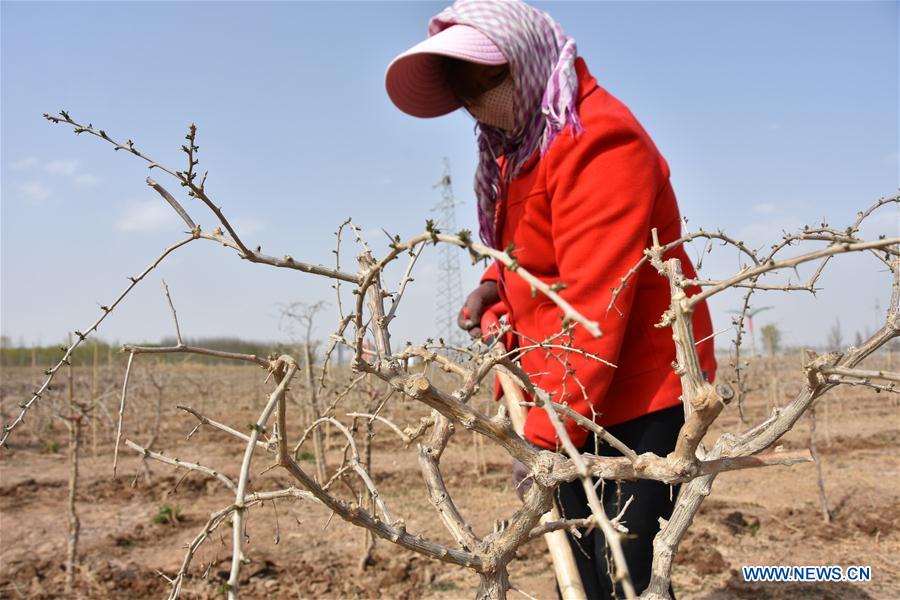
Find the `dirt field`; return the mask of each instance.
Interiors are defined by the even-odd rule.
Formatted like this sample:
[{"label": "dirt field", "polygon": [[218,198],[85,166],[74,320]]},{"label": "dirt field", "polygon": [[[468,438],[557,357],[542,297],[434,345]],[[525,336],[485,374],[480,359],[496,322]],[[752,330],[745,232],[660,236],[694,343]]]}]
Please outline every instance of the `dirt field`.
[{"label": "dirt field", "polygon": [[[897,396],[859,388],[842,388],[819,403],[817,441],[834,522],[823,524],[813,464],[733,472],[720,475],[680,550],[673,585],[679,599],[769,598],[900,599],[900,406]],[[200,530],[211,512],[227,506],[234,498],[222,484],[157,463],[150,464],[152,479],[143,478],[139,457],[126,447],[121,452],[118,479],[112,479],[113,425],[123,368],[103,369],[96,387],[104,408],[96,412],[95,426],[85,425],[77,506],[82,525],[76,598],[165,598],[169,586],[161,574],[174,575],[183,559],[185,546]],[[338,519],[329,522],[328,511],[312,503],[279,501],[276,512],[271,503],[251,509],[242,586],[245,597],[303,598],[473,598],[478,578],[461,568],[443,565],[378,540],[372,565],[359,570],[364,533]],[[0,451],[0,598],[63,598],[68,473],[66,428],[50,417],[50,404],[65,411],[65,380],[58,377],[53,395],[12,437],[11,449]],[[133,374],[124,436],[144,445],[152,434],[156,401],[162,401],[161,430],[154,448],[184,460],[197,461],[235,477],[244,443],[204,426],[186,442],[197,420],[174,407],[185,403],[240,430],[256,419],[265,391],[262,371],[247,367],[157,366],[145,361]],[[481,457],[473,449],[471,432],[457,432],[442,462],[444,477],[461,511],[480,535],[490,530],[495,520],[512,514],[518,502],[509,483],[509,460],[503,451],[487,445]],[[396,435],[376,423],[373,451],[373,477],[393,512],[406,520],[408,530],[453,545],[425,496],[414,447],[406,449]],[[871,583],[747,584],[740,577],[741,565],[871,565],[873,578]],[[750,423],[759,422],[775,403],[784,404],[799,387],[798,357],[761,361],[752,375],[756,389],[745,406]],[[197,553],[183,598],[219,598],[230,567],[230,529],[224,524]],[[542,540],[528,544],[511,567],[511,584],[538,598],[555,598],[553,576]],[[6,423],[41,374],[37,369],[3,368],[1,412]],[[278,469],[262,473],[271,460],[260,450],[253,460],[252,490],[278,489],[292,484]],[[398,401],[386,413],[401,427],[428,413],[421,407]],[[725,411],[710,436],[745,429],[733,405]],[[809,436],[806,418],[783,440],[785,447],[806,447]],[[78,369],[76,397],[90,395],[90,369]],[[328,457],[330,467],[338,463],[340,449],[335,435]],[[361,407],[351,396],[337,411],[339,415]]]}]

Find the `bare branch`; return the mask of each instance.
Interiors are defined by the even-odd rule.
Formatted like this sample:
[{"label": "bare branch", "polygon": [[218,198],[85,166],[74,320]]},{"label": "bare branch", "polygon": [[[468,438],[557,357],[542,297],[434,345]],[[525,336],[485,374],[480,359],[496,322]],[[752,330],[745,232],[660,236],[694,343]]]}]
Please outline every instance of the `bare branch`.
[{"label": "bare branch", "polygon": [[132,354],[160,354],[183,353],[195,354],[209,356],[226,359],[250,362],[264,368],[270,368],[270,361],[261,358],[255,355],[251,355],[210,349],[188,345],[166,346],[137,346],[128,344],[123,346],[123,350]]},{"label": "bare branch", "polygon": [[410,252],[411,257],[408,263],[399,285],[398,290],[394,295],[392,302],[387,314],[384,318],[384,323],[385,327],[389,325],[391,321],[395,318],[397,309],[409,282],[413,281],[411,274],[418,258],[425,246],[423,241]]},{"label": "bare branch", "polygon": [[296,261],[290,254],[280,258],[264,254],[260,251],[242,250],[240,246],[232,240],[226,237],[218,230],[212,233],[200,232],[197,237],[218,243],[238,251],[239,257],[253,263],[264,264],[276,267],[290,269],[340,280],[351,283],[358,284],[357,276],[318,265]]},{"label": "bare branch", "polygon": [[[191,563],[196,552],[203,543],[215,530],[236,509],[233,504],[221,510],[213,513],[202,529],[189,545],[181,566],[177,574],[169,580],[171,588],[168,600],[176,600],[180,595],[184,577],[186,576]],[[269,492],[259,492],[247,495],[244,502],[246,508],[266,501],[282,498],[294,498],[318,502],[310,493],[292,487],[286,489]]]},{"label": "bare branch", "polygon": [[823,367],[819,372],[825,375],[836,375],[850,378],[863,379],[876,379],[900,383],[900,373],[877,370],[870,370],[840,367],[839,366]]},{"label": "bare branch", "polygon": [[[199,421],[199,425],[207,425],[236,437],[246,442],[250,442],[250,436],[240,432],[228,426],[208,418],[190,407],[181,405],[176,407],[192,415]],[[268,443],[257,440],[256,446],[268,451],[273,449]]]},{"label": "bare branch", "polygon": [[[595,434],[601,439],[621,453],[632,462],[638,461],[638,455],[626,445],[598,424],[568,407],[548,400],[545,400],[555,411],[566,416],[574,421],[581,427]],[[535,403],[530,403],[526,402],[521,405],[528,406],[539,406]]]},{"label": "bare branch", "polygon": [[709,297],[740,282],[770,271],[792,267],[824,257],[855,251],[871,249],[884,249],[894,245],[900,244],[900,238],[895,237],[866,242],[834,244],[825,248],[788,259],[777,261],[770,261],[759,266],[747,269],[738,274],[724,280],[717,285],[709,288],[691,297],[688,301],[689,307],[693,308]]},{"label": "bare branch", "polygon": [[[246,491],[249,480],[251,462],[258,438],[266,426],[272,413],[279,402],[283,401],[287,388],[297,369],[297,364],[289,357],[281,356],[271,370],[277,374],[284,368],[283,374],[275,390],[271,393],[267,402],[252,430],[244,454],[235,492],[233,527],[232,564],[228,584],[228,594],[229,600],[236,600],[241,563],[243,557],[244,517]],[[284,437],[284,432],[280,429],[280,437]]]},{"label": "bare branch", "polygon": [[129,382],[131,369],[134,357],[133,351],[129,355],[120,398],[120,402],[118,416],[118,421],[115,445],[113,467],[113,477],[116,477],[119,444],[122,436],[122,430],[127,391]]},{"label": "bare branch", "polygon": [[198,230],[198,228],[191,218],[181,205],[166,189],[148,176],[145,181],[151,187],[160,194],[182,219],[186,224],[190,231]]},{"label": "bare branch", "polygon": [[168,255],[196,238],[195,234],[187,238],[168,247],[138,275],[130,278],[130,283],[110,305],[100,307],[103,313],[90,327],[83,331],[76,331],[76,337],[73,344],[67,347],[63,356],[57,363],[45,372],[46,377],[41,385],[21,407],[21,411],[13,422],[4,426],[0,440],[0,447],[5,446],[12,430],[22,423],[27,412],[48,388],[55,375],[64,364],[68,364],[73,353],[85,339],[95,332],[103,321],[118,305],[133,288]]},{"label": "bare branch", "polygon": [[147,457],[172,466],[199,472],[214,478],[221,482],[233,492],[235,490],[235,486],[232,480],[223,474],[213,469],[201,465],[197,463],[183,461],[177,458],[170,458],[159,452],[152,451],[131,441],[126,438],[125,445]]},{"label": "bare branch", "polygon": [[169,306],[171,310],[176,331],[176,337],[178,346],[182,346],[183,344],[181,336],[180,329],[178,322],[176,310],[173,303],[169,290],[168,286],[164,280],[162,280],[162,283]]},{"label": "bare branch", "polygon": [[386,425],[398,435],[404,443],[407,446],[412,443],[413,439],[391,421],[383,416],[364,413],[358,413],[354,412],[352,413],[347,413],[347,416],[352,417],[366,418],[372,420],[376,420]]}]

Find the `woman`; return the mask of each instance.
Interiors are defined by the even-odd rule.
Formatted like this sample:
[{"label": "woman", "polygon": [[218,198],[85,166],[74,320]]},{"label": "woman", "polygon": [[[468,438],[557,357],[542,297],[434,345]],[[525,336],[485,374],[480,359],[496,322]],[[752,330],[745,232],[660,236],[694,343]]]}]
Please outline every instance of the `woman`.
[{"label": "woman", "polygon": [[[650,244],[653,227],[663,244],[680,237],[680,218],[666,162],[630,110],[597,83],[577,54],[575,42],[545,13],[517,0],[499,1],[459,0],[430,21],[428,39],[397,57],[386,70],[386,88],[398,108],[416,117],[436,117],[463,107],[477,120],[479,159],[475,182],[481,239],[497,248],[510,248],[520,265],[549,284],[560,284],[562,296],[580,313],[600,324],[604,336],[595,338],[578,326],[565,340],[574,347],[602,358],[617,367],[563,350],[524,352],[519,361],[535,385],[606,428],[638,453],[653,452],[664,456],[673,450],[683,419],[679,380],[671,367],[676,355],[670,328],[654,328],[670,302],[669,283],[647,264],[634,275],[609,311],[613,290]],[[496,264],[488,269],[460,312],[460,326],[478,336],[480,315],[492,304],[502,301],[520,349],[555,335],[562,327],[561,311],[543,295],[534,293],[525,281]],[[622,546],[635,589],[640,593],[649,582],[653,540],[660,517],[669,518],[677,491],[657,482],[643,480],[602,487],[606,513],[612,516],[633,495],[624,520],[630,532]],[[579,539],[569,537],[586,592],[591,599],[614,596],[602,534],[595,530]],[[715,376],[711,321],[704,303],[694,313],[694,332],[703,366],[710,380]],[[559,441],[544,411],[529,411],[524,434],[529,441],[545,449],[559,450]],[[590,514],[580,483],[560,486],[557,501],[564,517],[577,518]],[[567,419],[566,432],[581,451],[610,456],[619,454],[606,446],[597,447],[586,431]],[[686,277],[697,276],[683,248],[677,248],[665,257],[680,259]],[[523,468],[514,465],[514,480],[521,483]]]}]

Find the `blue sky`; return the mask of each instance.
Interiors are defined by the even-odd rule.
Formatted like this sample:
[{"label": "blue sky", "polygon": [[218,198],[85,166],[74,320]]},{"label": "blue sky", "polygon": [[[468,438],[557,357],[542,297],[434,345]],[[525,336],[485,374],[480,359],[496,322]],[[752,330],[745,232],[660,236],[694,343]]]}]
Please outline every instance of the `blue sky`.
[{"label": "blue sky", "polygon": [[[207,188],[249,243],[271,253],[331,265],[335,228],[351,215],[377,248],[383,248],[381,227],[406,237],[420,232],[438,198],[442,156],[449,158],[459,201],[458,224],[475,229],[472,181],[476,157],[471,122],[461,114],[422,121],[396,111],[383,90],[383,71],[394,56],[424,38],[427,21],[445,5],[431,2],[314,3],[2,2],[2,174],[0,330],[15,341],[56,343],[70,330],[87,327],[132,276],[180,236],[183,227],[143,182],[147,170],[139,161],[42,119],[40,114],[64,109],[176,168],[183,168],[179,147],[190,122],[198,124],[201,167],[210,171]],[[781,231],[824,220],[843,227],[862,209],[898,188],[898,2],[677,2],[537,2],[573,37],[599,83],[631,108],[668,161],[681,209],[691,226],[720,227],[755,246],[778,241]],[[159,279],[169,282],[185,336],[227,335],[280,340],[279,303],[334,301],[328,280],[244,263],[222,248],[200,241],[167,260],[99,330],[106,340],[156,340],[173,332]],[[826,330],[839,316],[847,339],[876,325],[875,303],[885,307],[891,282],[870,257],[835,260],[818,297],[759,296],[755,306],[771,306],[758,323],[777,322],[791,343],[823,343]],[[437,252],[426,254],[394,326],[395,338],[417,340],[433,329]],[[727,328],[738,297],[728,294],[711,300],[716,329]],[[898,235],[898,212],[885,209],[866,233]],[[707,262],[709,276],[730,274],[739,266],[733,251]],[[464,288],[473,285],[480,273],[462,260]],[[187,203],[196,219],[209,230],[214,221],[198,206]],[[332,309],[316,332],[326,336]]]}]

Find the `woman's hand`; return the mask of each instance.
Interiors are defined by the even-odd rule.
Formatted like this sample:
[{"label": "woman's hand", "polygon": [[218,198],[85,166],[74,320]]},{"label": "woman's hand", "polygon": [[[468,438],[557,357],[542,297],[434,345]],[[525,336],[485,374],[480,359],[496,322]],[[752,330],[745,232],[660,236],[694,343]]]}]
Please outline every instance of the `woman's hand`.
[{"label": "woman's hand", "polygon": [[469,333],[474,338],[482,337],[481,319],[486,309],[500,301],[499,290],[496,281],[489,280],[484,282],[472,292],[468,296],[458,315],[458,326]]}]

